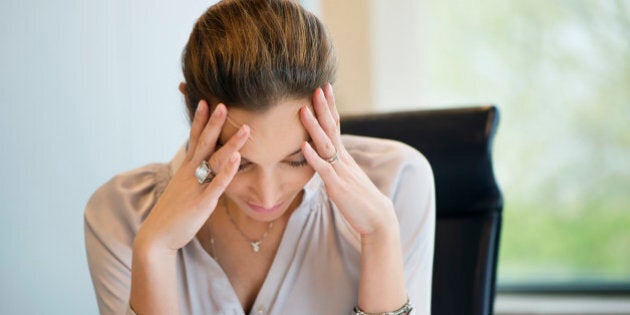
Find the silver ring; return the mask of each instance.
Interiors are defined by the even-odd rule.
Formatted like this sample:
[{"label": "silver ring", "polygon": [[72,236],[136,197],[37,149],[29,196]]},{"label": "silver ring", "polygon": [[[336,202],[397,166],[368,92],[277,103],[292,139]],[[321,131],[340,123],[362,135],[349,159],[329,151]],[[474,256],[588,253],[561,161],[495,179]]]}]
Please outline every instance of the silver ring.
[{"label": "silver ring", "polygon": [[195,172],[195,176],[200,184],[208,183],[212,181],[216,175],[216,173],[211,169],[209,163],[205,160],[196,168]]},{"label": "silver ring", "polygon": [[339,159],[338,152],[334,152],[336,153],[331,157],[325,160],[329,163],[332,164],[336,163]]}]

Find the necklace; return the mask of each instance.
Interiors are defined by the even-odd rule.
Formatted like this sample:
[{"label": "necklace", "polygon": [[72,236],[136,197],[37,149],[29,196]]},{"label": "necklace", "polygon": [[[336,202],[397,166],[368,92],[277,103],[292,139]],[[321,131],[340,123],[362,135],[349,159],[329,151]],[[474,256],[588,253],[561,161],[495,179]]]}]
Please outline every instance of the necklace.
[{"label": "necklace", "polygon": [[[251,245],[253,252],[258,253],[260,250],[260,246],[262,242],[268,235],[270,231],[273,226],[273,221],[269,223],[268,227],[264,234],[257,240],[253,240],[248,237],[238,226],[232,216],[228,208],[227,200],[225,197],[223,200],[225,210],[227,214],[230,221],[245,240]],[[211,239],[211,244],[213,244],[213,239]]]}]

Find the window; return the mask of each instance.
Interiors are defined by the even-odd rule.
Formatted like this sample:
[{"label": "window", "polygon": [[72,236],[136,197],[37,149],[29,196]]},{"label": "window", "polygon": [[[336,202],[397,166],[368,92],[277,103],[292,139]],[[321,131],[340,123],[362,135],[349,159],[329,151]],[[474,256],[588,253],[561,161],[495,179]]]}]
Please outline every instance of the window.
[{"label": "window", "polygon": [[499,284],[553,283],[558,284],[597,283],[630,283],[630,120],[630,3],[622,1],[538,1],[424,1],[423,45],[426,67],[424,94],[427,104],[453,105],[488,103],[498,103],[501,113],[499,128],[494,145],[495,172],[505,197],[504,219],[499,260]]}]

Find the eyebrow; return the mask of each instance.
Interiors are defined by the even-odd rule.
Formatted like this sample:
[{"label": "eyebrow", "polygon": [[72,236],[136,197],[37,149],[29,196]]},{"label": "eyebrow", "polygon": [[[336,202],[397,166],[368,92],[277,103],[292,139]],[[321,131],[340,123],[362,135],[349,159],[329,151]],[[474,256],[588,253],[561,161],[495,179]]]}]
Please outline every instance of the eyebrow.
[{"label": "eyebrow", "polygon": [[[301,152],[302,151],[301,146],[300,147],[291,153],[284,158],[292,156]],[[243,161],[244,160],[251,163],[251,161],[245,157],[243,156],[241,156],[241,160]],[[307,139],[305,141],[309,142],[310,144],[312,141],[312,137],[311,139],[310,134]]]},{"label": "eyebrow", "polygon": [[[299,148],[293,152],[287,155],[287,156],[284,158],[289,157],[301,152],[301,147]],[[241,161],[252,162],[249,159],[243,156],[241,156]]]},{"label": "eyebrow", "polygon": [[300,152],[301,152],[301,147],[299,148],[295,151],[287,155],[287,157],[294,155]]}]

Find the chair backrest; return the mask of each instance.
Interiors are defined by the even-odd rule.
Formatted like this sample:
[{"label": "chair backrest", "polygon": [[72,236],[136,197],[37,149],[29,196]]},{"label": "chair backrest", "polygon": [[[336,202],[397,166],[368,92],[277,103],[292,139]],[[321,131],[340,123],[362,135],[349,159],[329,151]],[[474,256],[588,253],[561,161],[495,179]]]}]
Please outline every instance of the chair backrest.
[{"label": "chair backrest", "polygon": [[496,265],[502,217],[503,200],[494,176],[491,151],[492,142],[498,123],[498,109],[494,106],[475,107],[372,114],[342,117],[341,122],[342,133],[393,139],[409,144],[424,154],[432,166],[435,178],[437,222],[432,287],[432,315],[450,314],[483,315],[492,314],[495,292]]}]

